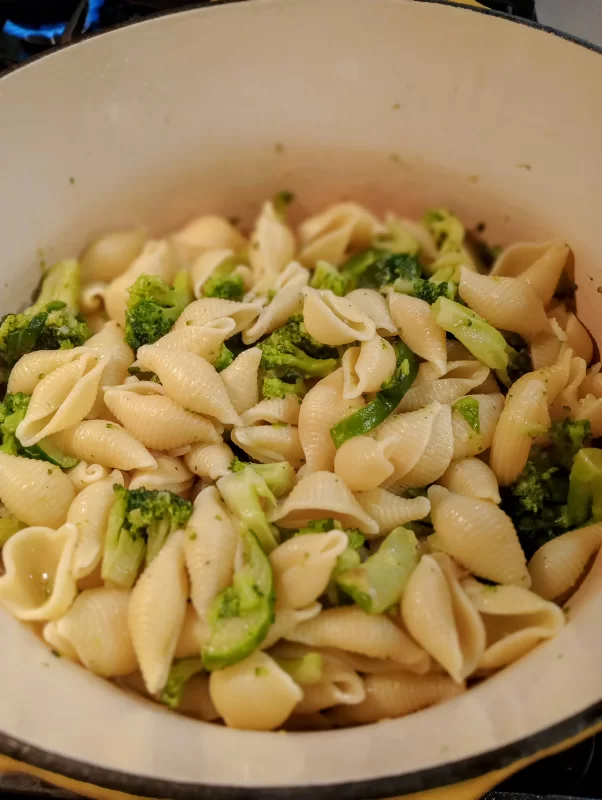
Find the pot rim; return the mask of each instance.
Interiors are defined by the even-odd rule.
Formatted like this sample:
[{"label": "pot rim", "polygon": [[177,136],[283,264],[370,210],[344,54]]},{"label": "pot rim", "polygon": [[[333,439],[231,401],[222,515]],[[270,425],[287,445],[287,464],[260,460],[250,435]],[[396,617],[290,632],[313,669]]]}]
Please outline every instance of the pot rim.
[{"label": "pot rim", "polygon": [[[503,768],[561,743],[602,722],[602,699],[570,717],[521,739],[471,757],[444,763],[403,775],[393,775],[354,782],[283,787],[260,787],[248,790],[244,787],[176,781],[151,777],[98,766],[33,746],[0,730],[0,753],[22,763],[79,781],[144,797],[167,798],[174,800],[236,800],[251,795],[258,800],[306,800],[310,795],[318,800],[368,800],[385,797],[402,796],[461,783]],[[45,57],[111,32],[168,16],[245,2],[247,0],[203,0],[177,9],[166,9],[137,20],[123,22],[97,32],[89,33],[77,40],[61,45],[9,68],[0,75],[1,80]],[[449,0],[416,0],[429,4],[447,6],[500,19],[542,31],[602,55],[602,46],[546,25],[488,9]]]}]

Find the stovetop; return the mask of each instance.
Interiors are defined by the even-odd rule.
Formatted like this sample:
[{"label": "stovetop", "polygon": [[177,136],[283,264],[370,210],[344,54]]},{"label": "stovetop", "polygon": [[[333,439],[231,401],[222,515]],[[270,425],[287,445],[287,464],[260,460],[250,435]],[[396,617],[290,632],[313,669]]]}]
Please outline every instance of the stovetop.
[{"label": "stovetop", "polygon": [[[119,24],[140,19],[165,10],[187,4],[177,0],[0,0],[0,73],[52,48],[86,34],[98,32]],[[546,759],[514,776],[487,796],[488,800],[602,800],[602,734],[595,739],[583,742],[565,753]],[[70,793],[56,790],[35,779],[23,776],[0,776],[0,800],[11,798],[74,798]],[[491,8],[531,20],[536,19],[535,0],[480,0]],[[569,5],[583,0],[563,0]]]}]

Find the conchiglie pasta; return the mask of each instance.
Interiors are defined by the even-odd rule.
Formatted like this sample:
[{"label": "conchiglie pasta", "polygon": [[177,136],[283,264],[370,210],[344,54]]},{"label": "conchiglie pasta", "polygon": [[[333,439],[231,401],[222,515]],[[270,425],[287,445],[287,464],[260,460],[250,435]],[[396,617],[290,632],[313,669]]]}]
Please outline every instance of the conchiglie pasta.
[{"label": "conchiglie pasta", "polygon": [[583,358],[589,365],[593,356],[593,344],[592,339],[587,330],[574,313],[566,308],[564,304],[559,304],[549,310],[549,317],[557,323],[566,336],[567,345],[573,350],[574,355]]},{"label": "conchiglie pasta", "polygon": [[357,436],[349,439],[340,446],[336,452],[334,463],[334,473],[342,479],[351,490],[361,492],[375,489],[392,476],[395,469],[390,456],[395,449],[396,441],[393,437],[378,441],[368,436]]},{"label": "conchiglie pasta", "polygon": [[140,442],[117,424],[103,420],[88,420],[52,436],[54,443],[64,452],[75,457],[112,469],[118,469],[126,471],[156,467],[157,461]]},{"label": "conchiglie pasta", "polygon": [[104,366],[103,360],[88,351],[72,362],[58,367],[40,381],[33,391],[25,417],[17,428],[17,437],[24,446],[30,447],[44,438],[80,422],[91,410],[95,402]]},{"label": "conchiglie pasta", "polygon": [[429,304],[417,298],[392,291],[389,294],[389,306],[392,317],[398,328],[399,335],[409,348],[419,356],[432,364],[442,376],[445,372],[447,360],[446,337],[445,331],[436,323]]},{"label": "conchiglie pasta", "polygon": [[535,553],[529,562],[528,567],[532,582],[532,590],[545,599],[552,600],[564,597],[577,586],[592,558],[602,548],[602,524],[598,523],[563,534],[542,545]]},{"label": "conchiglie pasta", "polygon": [[365,698],[365,691],[362,678],[352,669],[344,663],[329,655],[322,655],[323,665],[321,678],[318,683],[303,687],[303,698],[295,708],[294,714],[299,715],[311,714],[335,706],[352,706],[362,702]]},{"label": "conchiglie pasta", "polygon": [[294,258],[296,246],[294,235],[290,229],[277,213],[272,202],[265,203],[257,220],[251,236],[249,252],[249,258],[256,286],[269,288],[275,279]]},{"label": "conchiglie pasta", "polygon": [[104,399],[108,409],[130,434],[144,446],[158,450],[169,450],[198,442],[219,442],[220,436],[215,423],[183,408],[165,394],[164,388],[155,382],[147,381],[133,381],[120,386],[112,387],[105,392]]},{"label": "conchiglie pasta", "polygon": [[234,454],[228,445],[223,442],[215,444],[198,444],[193,446],[188,453],[184,454],[184,463],[193,473],[202,478],[214,481],[228,473],[231,464],[234,458]]},{"label": "conchiglie pasta", "polygon": [[228,249],[234,251],[239,250],[245,247],[246,241],[236,228],[223,217],[215,215],[206,215],[194,219],[171,236],[171,243],[179,261],[183,265],[191,264],[198,255],[205,251],[215,249]]},{"label": "conchiglie pasta", "polygon": [[[433,402],[438,402],[444,404],[450,404],[480,387],[485,383],[491,374],[489,368],[476,360],[465,360],[461,361],[448,361],[443,374],[439,376],[439,370],[426,361],[419,366],[417,377],[412,386],[405,395],[398,407],[397,411],[412,411],[417,410]],[[494,381],[496,393],[500,391]]]},{"label": "conchiglie pasta", "polygon": [[430,502],[426,497],[404,498],[380,488],[376,488],[369,491],[362,491],[355,494],[356,499],[364,510],[378,525],[379,529],[378,534],[382,535],[388,533],[395,528],[408,522],[423,519],[430,513]]},{"label": "conchiglie pasta", "polygon": [[303,697],[303,691],[277,663],[265,653],[258,651],[246,659],[236,665],[211,673],[209,684],[211,699],[217,711],[229,727],[250,730],[274,730],[283,724]]},{"label": "conchiglie pasta", "polygon": [[196,497],[193,513],[188,523],[184,545],[185,560],[190,580],[192,603],[200,622],[199,630],[203,635],[206,631],[206,617],[211,604],[216,595],[231,583],[234,570],[234,559],[239,540],[234,524],[215,487],[207,487]]},{"label": "conchiglie pasta", "polygon": [[497,504],[501,502],[497,480],[491,468],[483,461],[477,458],[467,458],[454,461],[439,480],[440,484],[451,491],[456,493],[491,501]]},{"label": "conchiglie pasta", "polygon": [[76,527],[71,524],[65,524],[56,531],[46,527],[32,527],[26,528],[13,535],[4,546],[2,552],[5,573],[0,579],[0,603],[17,618],[26,621],[53,620],[65,613],[75,598],[77,590],[71,567],[77,536]]},{"label": "conchiglie pasta", "polygon": [[421,674],[427,671],[431,661],[426,652],[419,647],[390,619],[383,615],[370,615],[355,606],[344,606],[323,611],[316,618],[300,624],[286,636],[288,640],[305,644],[314,647],[333,647],[381,659],[389,659],[403,665],[407,670]]},{"label": "conchiglie pasta", "polygon": [[300,624],[314,618],[321,612],[322,608],[321,604],[316,602],[303,609],[293,609],[288,607],[275,609],[274,620],[268,631],[267,635],[260,646],[260,650],[268,650],[277,642],[285,638]]},{"label": "conchiglie pasta", "polygon": [[365,405],[362,398],[347,400],[343,397],[344,387],[344,371],[339,369],[320,381],[310,390],[302,401],[298,422],[300,439],[306,463],[304,467],[305,474],[316,471],[333,469],[336,449],[330,433],[330,428],[342,419]]},{"label": "conchiglie pasta", "polygon": [[240,302],[218,298],[203,298],[193,302],[187,306],[175,322],[173,331],[178,331],[191,326],[205,326],[217,319],[229,318],[234,321],[235,325],[231,335],[238,333],[248,327],[259,314],[264,304],[264,300],[260,299],[252,302]]},{"label": "conchiglie pasta", "polygon": [[564,614],[558,606],[543,599],[533,592],[517,586],[501,586],[493,587],[482,584],[472,578],[462,581],[462,587],[483,619],[487,638],[487,645],[480,662],[480,668],[486,670],[499,668],[516,660],[544,640],[554,637],[561,630],[565,623]]},{"label": "conchiglie pasta", "polygon": [[203,287],[217,268],[227,263],[230,265],[236,264],[231,275],[240,275],[242,278],[248,268],[241,264],[237,265],[237,260],[233,250],[225,248],[217,248],[202,252],[195,259],[190,269],[193,294],[198,299],[203,296]]},{"label": "conchiglie pasta", "polygon": [[373,289],[357,289],[347,293],[346,298],[352,303],[364,314],[371,318],[375,324],[377,334],[384,337],[398,334],[397,327],[391,316],[387,301],[380,292]]},{"label": "conchiglie pasta", "polygon": [[300,408],[301,404],[298,398],[292,395],[289,395],[284,398],[268,398],[263,400],[242,414],[241,418],[245,426],[250,426],[262,422],[273,424],[289,424],[296,425],[299,420]]},{"label": "conchiglie pasta", "polygon": [[331,472],[316,472],[301,478],[288,496],[272,515],[271,520],[278,523],[278,527],[291,528],[300,528],[312,519],[329,518],[337,519],[345,528],[357,528],[368,534],[377,534],[378,525],[365,513],[343,481]]},{"label": "conchiglie pasta", "polygon": [[239,424],[239,418],[233,406],[223,382],[213,366],[196,354],[183,351],[164,350],[151,346],[144,346],[138,350],[138,361],[141,367],[157,374],[168,396],[182,407],[194,412],[211,416],[226,424]]},{"label": "conchiglie pasta", "polygon": [[346,350],[342,359],[342,365],[344,376],[344,388],[343,395],[345,399],[352,399],[360,396],[366,392],[375,392],[380,390],[385,382],[392,376],[396,366],[396,354],[394,348],[383,338],[377,335],[373,339],[361,343],[360,347],[351,347]]},{"label": "conchiglie pasta", "polygon": [[140,253],[130,265],[127,270],[112,280],[105,292],[105,306],[108,316],[123,328],[125,324],[125,319],[128,296],[128,290],[140,275],[158,276],[170,284],[174,276],[176,269],[176,262],[169,243],[164,240],[152,240],[145,243]]},{"label": "conchiglie pasta", "polygon": [[20,392],[31,395],[38,384],[48,375],[59,367],[79,359],[90,351],[86,346],[71,349],[59,350],[40,350],[25,354],[19,359],[10,372],[8,379],[7,392],[13,394]]},{"label": "conchiglie pasta", "polygon": [[244,351],[237,356],[231,364],[220,373],[220,377],[226,389],[229,398],[236,412],[241,414],[256,405],[259,399],[258,374],[262,353],[257,346]]},{"label": "conchiglie pasta", "polygon": [[232,441],[242,449],[252,458],[262,463],[289,462],[295,470],[301,466],[303,459],[303,451],[296,426],[279,424],[277,425],[256,425],[249,427],[233,428],[232,433]]},{"label": "conchiglie pasta", "polygon": [[256,320],[243,333],[243,340],[245,344],[252,344],[266,334],[285,324],[292,315],[300,310],[303,300],[303,288],[308,284],[310,275],[307,269],[295,262],[291,262],[275,280],[270,290],[274,292],[273,299],[264,307]]},{"label": "conchiglie pasta", "polygon": [[511,519],[492,502],[451,492],[440,486],[433,486],[427,491],[431,505],[431,518],[437,538],[437,546],[476,575],[498,583],[507,583],[525,587],[530,586],[530,577],[527,570],[525,557]]},{"label": "conchiglie pasta", "polygon": [[34,526],[44,524],[57,528],[66,521],[67,513],[76,493],[71,481],[60,469],[45,462],[10,455],[0,452],[0,499],[9,512],[28,525]]},{"label": "conchiglie pasta", "polygon": [[295,536],[274,549],[269,556],[274,577],[277,606],[299,609],[306,607],[315,601],[325,590],[339,555],[348,547],[348,537],[343,531],[333,530],[327,533]]},{"label": "conchiglie pasta", "polygon": [[152,694],[159,692],[165,685],[184,619],[189,588],[184,562],[184,546],[186,535],[184,531],[176,531],[170,537],[154,559],[141,575],[131,593],[128,611],[128,624],[133,647],[148,691]]},{"label": "conchiglie pasta", "polygon": [[235,320],[229,317],[221,318],[217,317],[204,324],[198,324],[193,320],[183,327],[173,329],[155,342],[152,346],[165,350],[182,350],[193,353],[213,363],[218,356],[223,342],[234,333],[236,326]]},{"label": "conchiglie pasta", "polygon": [[84,250],[79,259],[82,279],[85,283],[91,280],[109,282],[126,271],[134,260],[139,256],[147,237],[144,228],[117,231],[106,234],[92,241]]},{"label": "conchiglie pasta", "polygon": [[138,489],[143,487],[150,490],[160,490],[169,491],[185,497],[194,480],[194,474],[178,458],[165,455],[156,457],[157,464],[156,468],[136,470],[132,473],[128,488],[132,490]]},{"label": "conchiglie pasta", "polygon": [[347,726],[372,723],[384,719],[401,717],[453,698],[461,694],[464,689],[448,677],[440,674],[426,675],[415,675],[408,672],[399,672],[394,674],[370,675],[364,678],[365,698],[360,704],[341,706],[330,712],[329,717],[338,725]]},{"label": "conchiglie pasta", "polygon": [[543,303],[535,290],[524,281],[517,278],[481,275],[463,267],[459,288],[460,297],[471,309],[484,318],[492,325],[497,328],[517,333],[528,340],[541,331],[549,329],[549,322],[546,316]]},{"label": "conchiglie pasta", "polygon": [[322,259],[336,265],[342,262],[349,246],[366,247],[371,243],[376,233],[380,231],[382,226],[374,216],[360,205],[348,202],[332,205],[323,212],[308,219],[300,226],[299,232],[302,248],[299,258],[304,265],[313,266]]},{"label": "conchiglie pasta", "polygon": [[531,243],[523,242],[512,245],[504,250],[496,261],[491,272],[492,276],[502,276],[515,277],[525,282],[533,288],[545,306],[551,301],[562,272],[566,265],[570,254],[570,249],[564,241],[556,239],[542,243]]},{"label": "conchiglie pasta", "polygon": [[49,641],[56,635],[70,646],[84,666],[96,674],[106,677],[114,677],[129,674],[137,668],[137,662],[127,623],[130,592],[122,589],[98,588],[86,590],[79,595],[67,613],[55,622],[48,624],[44,631],[44,637]]},{"label": "conchiglie pasta", "polygon": [[424,555],[411,575],[405,588],[401,602],[402,618],[409,633],[450,675],[461,686],[465,678],[472,674],[478,665],[485,649],[485,631],[482,621],[451,570],[432,556]]},{"label": "conchiglie pasta", "polygon": [[374,321],[346,298],[339,297],[329,290],[321,290],[305,288],[303,292],[304,296],[303,311],[303,320],[309,334],[314,337],[317,341],[330,346],[337,346],[357,341],[368,341],[376,335],[376,327]]},{"label": "conchiglie pasta", "polygon": [[75,526],[77,533],[77,537],[71,570],[74,578],[79,580],[91,574],[101,561],[109,516],[115,497],[113,488],[115,484],[124,485],[123,475],[116,469],[111,474],[104,478],[83,488],[76,497],[69,509],[67,516],[67,522]]},{"label": "conchiglie pasta", "polygon": [[68,472],[69,477],[76,491],[79,492],[88,486],[103,480],[110,474],[110,470],[98,464],[90,464],[84,461],[80,461],[77,465]]},{"label": "conchiglie pasta", "polygon": [[86,346],[103,358],[104,363],[97,398],[88,418],[93,418],[103,416],[105,412],[105,406],[103,398],[104,391],[109,387],[116,386],[124,382],[128,375],[128,367],[134,362],[134,354],[123,338],[123,333],[116,323],[112,321],[107,321],[98,332],[87,341]]}]

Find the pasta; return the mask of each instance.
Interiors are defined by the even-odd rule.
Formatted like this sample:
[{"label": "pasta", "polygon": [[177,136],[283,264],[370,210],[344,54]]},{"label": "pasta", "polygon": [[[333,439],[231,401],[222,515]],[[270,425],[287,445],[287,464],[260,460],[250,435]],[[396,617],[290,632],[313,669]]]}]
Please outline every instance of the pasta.
[{"label": "pasta", "polygon": [[382,219],[354,201],[339,202],[295,225],[288,219],[289,191],[263,203],[254,224],[240,229],[221,215],[204,215],[159,240],[140,228],[102,234],[80,254],[45,270],[36,304],[3,320],[2,359],[7,392],[0,405],[0,607],[39,630],[47,646],[93,673],[196,720],[256,731],[326,730],[405,716],[456,697],[559,634],[567,623],[565,601],[578,605],[594,586],[602,541],[602,369],[568,288],[576,258],[564,240],[509,245],[489,268],[459,218],[445,209],[430,209],[420,222],[388,214]]}]

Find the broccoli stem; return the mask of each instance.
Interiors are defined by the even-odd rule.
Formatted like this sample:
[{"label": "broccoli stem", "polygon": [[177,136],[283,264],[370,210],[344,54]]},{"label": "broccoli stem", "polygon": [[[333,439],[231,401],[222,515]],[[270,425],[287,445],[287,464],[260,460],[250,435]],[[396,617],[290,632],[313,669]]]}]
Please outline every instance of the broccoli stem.
[{"label": "broccoli stem", "polygon": [[330,432],[334,444],[338,448],[347,440],[356,436],[365,435],[382,423],[389,415],[393,413],[414,381],[418,371],[418,360],[415,355],[403,342],[399,341],[394,346],[397,357],[397,366],[396,371],[388,386],[380,391],[372,401],[365,406],[331,427]]},{"label": "broccoli stem", "polygon": [[324,658],[319,652],[310,652],[297,659],[280,658],[276,657],[275,659],[279,666],[299,685],[303,686],[314,685],[322,679]]},{"label": "broccoli stem", "polygon": [[594,448],[582,448],[575,457],[570,474],[567,504],[567,509],[569,524],[577,527],[587,521],[596,522],[602,520],[602,451]]},{"label": "broccoli stem", "polygon": [[176,709],[180,706],[186,683],[194,676],[203,671],[203,662],[200,656],[180,660],[173,663],[170,669],[166,683],[160,695],[160,701],[172,709]]},{"label": "broccoli stem", "polygon": [[498,370],[506,370],[509,358],[507,344],[501,333],[470,309],[444,297],[440,297],[434,304],[432,308],[436,323],[457,339],[479,360],[491,369]]},{"label": "broccoli stem", "polygon": [[[78,261],[74,259],[66,259],[56,263],[44,274],[37,300],[25,313],[36,313],[43,310],[50,303],[64,303],[70,313],[75,314],[79,312],[81,285],[80,269]],[[49,310],[57,310],[60,306],[55,308]]]}]

